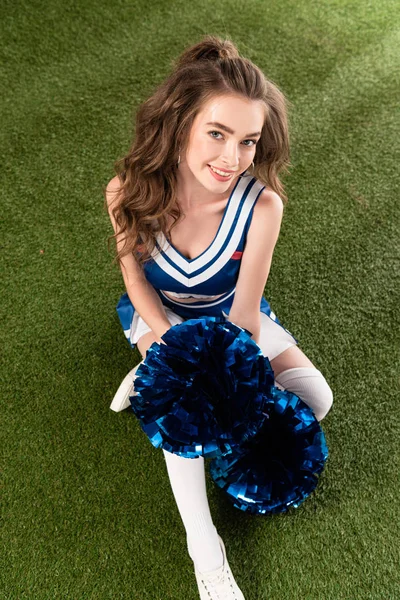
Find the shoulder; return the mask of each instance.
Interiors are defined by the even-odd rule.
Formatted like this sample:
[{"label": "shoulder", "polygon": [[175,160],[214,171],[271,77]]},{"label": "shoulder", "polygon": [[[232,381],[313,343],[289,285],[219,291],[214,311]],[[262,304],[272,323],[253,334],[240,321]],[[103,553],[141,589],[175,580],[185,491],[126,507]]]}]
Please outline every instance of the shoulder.
[{"label": "shoulder", "polygon": [[110,208],[111,206],[116,199],[121,188],[122,184],[122,183],[118,175],[117,175],[111,179],[106,186],[105,190],[107,203]]},{"label": "shoulder", "polygon": [[257,199],[254,208],[254,212],[259,215],[276,214],[278,217],[283,215],[284,206],[283,202],[279,195],[273,190],[268,188],[264,188]]},{"label": "shoulder", "polygon": [[271,228],[273,230],[280,229],[283,216],[284,206],[283,202],[279,195],[274,191],[270,189],[264,188],[258,197],[253,210],[253,214],[250,225],[248,234],[251,236],[258,236],[263,234],[266,228],[271,232]]},{"label": "shoulder", "polygon": [[106,191],[109,193],[114,193],[118,191],[121,187],[123,182],[122,181],[118,175],[116,175],[109,181],[106,187]]},{"label": "shoulder", "polygon": [[248,254],[256,252],[256,253],[266,251],[270,253],[277,241],[280,231],[282,223],[284,206],[283,202],[278,194],[272,190],[264,188],[259,195],[255,204],[246,237],[246,245],[249,250]]},{"label": "shoulder", "polygon": [[118,175],[116,175],[109,181],[106,187],[107,191],[113,191],[120,187],[120,183],[121,183],[119,178]]}]

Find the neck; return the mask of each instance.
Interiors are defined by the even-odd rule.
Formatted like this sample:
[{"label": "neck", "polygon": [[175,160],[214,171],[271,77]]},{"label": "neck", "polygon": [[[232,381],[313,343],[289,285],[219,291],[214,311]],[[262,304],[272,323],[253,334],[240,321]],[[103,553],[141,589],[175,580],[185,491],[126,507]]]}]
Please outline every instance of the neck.
[{"label": "neck", "polygon": [[194,210],[203,206],[220,202],[227,199],[230,195],[237,181],[237,177],[233,179],[229,188],[229,189],[217,194],[206,189],[183,164],[182,169],[180,164],[177,175],[177,195],[178,203],[184,211]]}]

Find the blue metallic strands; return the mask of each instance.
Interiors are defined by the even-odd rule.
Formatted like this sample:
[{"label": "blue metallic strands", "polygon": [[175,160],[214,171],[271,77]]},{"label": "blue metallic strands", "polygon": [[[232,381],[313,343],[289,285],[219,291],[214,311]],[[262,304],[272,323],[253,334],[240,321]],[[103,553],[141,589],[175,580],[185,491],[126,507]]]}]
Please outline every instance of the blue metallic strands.
[{"label": "blue metallic strands", "polygon": [[290,506],[297,508],[315,488],[328,456],[328,450],[324,434],[311,408],[293,393],[275,387],[271,397],[265,400],[264,413],[267,417],[262,427],[252,439],[244,443],[229,456],[216,458],[210,463],[210,473],[213,480],[220,488],[224,490],[235,507],[253,514],[281,513],[287,511]]},{"label": "blue metallic strands", "polygon": [[291,506],[297,508],[315,488],[328,455],[325,437],[312,409],[293,393],[274,386],[274,374],[268,358],[263,356],[261,349],[251,338],[251,332],[241,328],[223,317],[207,317],[188,320],[171,327],[162,337],[164,344],[153,343],[148,350],[145,359],[136,372],[135,395],[130,396],[131,406],[152,445],[186,458],[212,458],[210,472],[213,480],[226,494],[235,507],[253,514],[284,513]]},{"label": "blue metallic strands", "polygon": [[269,361],[263,356],[260,348],[251,338],[251,332],[241,328],[223,317],[205,317],[186,321],[170,328],[161,338],[165,344],[154,342],[148,350],[145,359],[136,372],[135,389],[137,394],[130,397],[131,405],[144,431],[153,445],[187,458],[205,457],[211,458],[230,454],[234,448],[254,436],[262,425],[266,417],[262,413],[265,399],[274,387],[274,376]]}]

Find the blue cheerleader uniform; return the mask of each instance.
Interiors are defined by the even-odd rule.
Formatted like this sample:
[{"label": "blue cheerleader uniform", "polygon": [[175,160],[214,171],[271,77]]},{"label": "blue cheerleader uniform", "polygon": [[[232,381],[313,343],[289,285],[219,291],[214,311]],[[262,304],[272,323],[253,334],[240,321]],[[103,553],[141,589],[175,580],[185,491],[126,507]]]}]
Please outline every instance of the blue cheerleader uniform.
[{"label": "blue cheerleader uniform", "polygon": [[[265,186],[246,171],[238,180],[228,200],[220,226],[214,239],[203,253],[192,259],[185,257],[167,240],[162,232],[158,232],[156,246],[153,251],[151,260],[144,264],[145,277],[152,285],[162,301],[171,324],[175,324],[184,320],[206,316],[221,316],[228,317],[233,301],[243,253],[255,203]],[[278,347],[271,350],[275,355],[291,345],[295,345],[299,342],[282,324],[263,296],[260,303],[261,321],[260,346],[272,336],[278,340]],[[120,298],[116,308],[124,333],[133,348],[139,336],[150,329],[137,313],[126,291]],[[185,303],[182,299],[192,299]]]}]

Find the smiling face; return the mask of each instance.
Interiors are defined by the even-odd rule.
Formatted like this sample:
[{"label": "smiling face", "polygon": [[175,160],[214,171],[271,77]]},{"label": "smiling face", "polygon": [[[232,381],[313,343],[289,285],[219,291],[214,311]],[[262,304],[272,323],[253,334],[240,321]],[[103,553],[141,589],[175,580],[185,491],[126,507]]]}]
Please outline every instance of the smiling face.
[{"label": "smiling face", "polygon": [[[188,202],[195,198],[200,199],[213,195],[225,194],[234,187],[239,176],[251,166],[256,150],[256,145],[261,133],[265,117],[265,105],[260,101],[249,100],[238,96],[219,96],[208,101],[194,119],[190,132],[187,149],[185,155],[181,155],[181,161],[178,168],[178,181],[183,191],[183,195]],[[225,178],[214,176],[209,165],[221,170],[232,171],[231,175]]]}]

